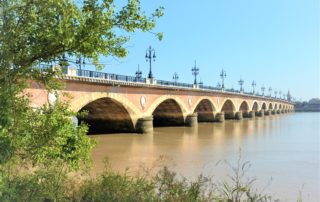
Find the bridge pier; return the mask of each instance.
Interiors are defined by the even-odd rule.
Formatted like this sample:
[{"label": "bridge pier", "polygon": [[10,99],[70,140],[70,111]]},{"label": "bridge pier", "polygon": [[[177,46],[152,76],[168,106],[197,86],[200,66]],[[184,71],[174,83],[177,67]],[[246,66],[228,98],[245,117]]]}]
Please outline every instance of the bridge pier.
[{"label": "bridge pier", "polygon": [[249,114],[249,118],[255,118],[255,111],[250,111]]},{"label": "bridge pier", "polygon": [[225,120],[225,116],[224,112],[220,112],[216,114],[215,119],[217,122],[224,122]]},{"label": "bridge pier", "polygon": [[282,112],[278,109],[277,111],[276,109],[276,113],[279,114]]},{"label": "bridge pier", "polygon": [[143,117],[139,119],[138,120],[136,126],[136,132],[141,133],[149,133],[153,132],[153,116],[148,116],[150,117]]},{"label": "bridge pier", "polygon": [[240,120],[244,119],[243,118],[243,114],[242,111],[239,111],[235,113],[235,119]]},{"label": "bridge pier", "polygon": [[266,110],[264,113],[264,115],[268,116],[271,115],[271,110]]},{"label": "bridge pier", "polygon": [[197,115],[198,122],[214,122],[215,120],[216,113],[212,112],[206,113],[201,113],[197,112],[198,117]]},{"label": "bridge pier", "polygon": [[272,110],[271,113],[273,115],[277,114],[276,113],[276,110]]},{"label": "bridge pier", "polygon": [[235,112],[234,111],[232,112],[224,112],[224,115],[225,119],[235,119]]},{"label": "bridge pier", "polygon": [[187,115],[185,121],[185,125],[191,127],[196,127],[198,123],[198,117],[197,113],[195,113]]},{"label": "bridge pier", "polygon": [[261,110],[257,112],[257,116],[262,117],[264,117],[264,110]]}]

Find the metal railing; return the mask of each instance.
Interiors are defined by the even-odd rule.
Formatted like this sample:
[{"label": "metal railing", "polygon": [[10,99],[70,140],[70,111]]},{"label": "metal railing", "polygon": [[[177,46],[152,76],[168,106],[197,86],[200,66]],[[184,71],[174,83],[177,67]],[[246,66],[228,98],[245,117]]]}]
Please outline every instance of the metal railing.
[{"label": "metal railing", "polygon": [[222,91],[222,88],[213,87],[213,86],[200,85],[199,87],[200,89],[213,90],[218,91]]},{"label": "metal railing", "polygon": [[172,86],[185,87],[189,88],[193,88],[193,85],[191,84],[177,82],[167,81],[161,80],[157,80],[157,84],[159,85]]},{"label": "metal railing", "polygon": [[101,72],[87,70],[83,70],[77,69],[77,76],[84,77],[97,78],[111,80],[123,81],[130,82],[136,82],[145,83],[146,81],[146,79],[144,78],[139,78],[131,76],[127,76],[123,75],[113,74]]}]

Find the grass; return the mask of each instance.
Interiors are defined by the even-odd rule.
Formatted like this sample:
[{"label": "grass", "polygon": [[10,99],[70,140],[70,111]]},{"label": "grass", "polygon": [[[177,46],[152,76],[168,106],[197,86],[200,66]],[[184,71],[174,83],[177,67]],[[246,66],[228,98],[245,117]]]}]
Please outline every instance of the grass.
[{"label": "grass", "polygon": [[[30,202],[37,201],[70,201],[74,202],[95,201],[99,202],[106,201],[134,201],[144,201],[187,202],[192,201],[207,202],[211,201],[226,202],[255,202],[280,201],[258,190],[254,186],[255,178],[246,177],[249,171],[250,165],[249,161],[242,161],[240,155],[238,160],[235,165],[225,161],[218,162],[226,164],[232,170],[226,181],[219,181],[200,175],[194,180],[189,180],[172,171],[165,166],[153,175],[147,174],[142,174],[134,176],[128,174],[126,171],[121,173],[112,170],[110,165],[106,164],[105,169],[102,174],[94,178],[88,178],[80,180],[70,175],[67,170],[56,165],[27,174],[11,174],[9,175],[4,172],[0,172],[0,201],[6,202],[13,201],[26,201]],[[296,201],[302,201],[301,196]]]}]

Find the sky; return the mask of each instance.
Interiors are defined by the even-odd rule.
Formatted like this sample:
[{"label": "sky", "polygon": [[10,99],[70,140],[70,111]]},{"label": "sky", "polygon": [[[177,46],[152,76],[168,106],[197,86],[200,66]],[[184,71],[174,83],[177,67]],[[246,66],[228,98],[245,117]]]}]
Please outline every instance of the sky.
[{"label": "sky", "polygon": [[246,91],[252,91],[251,82],[255,81],[260,92],[261,86],[270,87],[278,91],[289,92],[298,100],[308,100],[315,97],[320,97],[320,75],[319,59],[320,55],[319,16],[320,5],[318,0],[203,0],[199,1],[179,0],[141,0],[142,10],[149,14],[159,6],[165,6],[165,15],[157,21],[155,32],[163,32],[163,40],[159,41],[153,34],[140,32],[130,34],[131,40],[125,46],[129,52],[128,56],[123,59],[108,57],[100,60],[106,64],[103,71],[126,75],[134,75],[139,64],[145,78],[148,73],[149,65],[145,58],[146,49],[151,45],[156,51],[156,60],[152,66],[153,75],[157,79],[172,81],[173,73],[177,72],[179,76],[179,82],[192,83],[194,79],[191,70],[196,59],[200,71],[198,77],[206,85],[216,86],[221,81],[219,74],[223,68],[226,72],[225,87],[239,89],[238,81],[241,77],[244,81],[244,87]]}]

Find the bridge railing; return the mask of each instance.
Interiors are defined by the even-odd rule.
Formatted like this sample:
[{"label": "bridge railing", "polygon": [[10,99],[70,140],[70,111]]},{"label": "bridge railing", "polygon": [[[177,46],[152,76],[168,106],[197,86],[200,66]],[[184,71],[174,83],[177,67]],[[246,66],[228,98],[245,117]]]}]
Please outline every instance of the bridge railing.
[{"label": "bridge railing", "polygon": [[[132,76],[121,75],[102,72],[88,70],[84,70],[76,69],[76,76],[82,77],[97,78],[101,79],[112,80],[128,82],[142,83],[146,83],[147,79],[145,78],[140,78]],[[286,101],[286,99],[282,98],[278,98],[268,95],[261,95],[257,93],[247,92],[240,92],[239,90],[229,89],[224,89],[216,87],[204,85],[199,85],[198,88],[200,89],[216,91],[222,91],[239,94],[240,93],[245,95],[261,97]],[[53,70],[56,68],[62,70],[62,74],[68,75],[68,67],[61,68],[59,65],[41,64],[39,64],[36,68],[40,70],[42,72],[48,72],[49,70]],[[169,86],[173,86],[189,88],[194,88],[194,85],[192,84],[178,82],[161,80],[157,80],[157,84],[155,85]]]},{"label": "bridge railing", "polygon": [[161,80],[157,80],[157,84],[159,85],[172,86],[177,86],[182,87],[193,88],[193,85],[192,84],[177,82],[167,81]]},{"label": "bridge railing", "polygon": [[223,89],[215,87],[212,86],[200,85],[199,88],[209,90],[221,91]]},{"label": "bridge railing", "polygon": [[145,83],[146,81],[146,79],[144,78],[140,78],[131,76],[127,76],[123,75],[113,74],[101,72],[94,71],[88,70],[83,70],[77,69],[77,76],[84,77],[97,78],[104,79],[121,81],[134,82],[138,82]]}]

